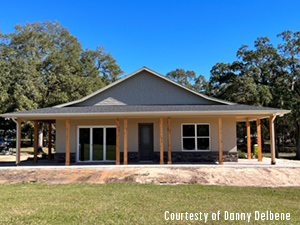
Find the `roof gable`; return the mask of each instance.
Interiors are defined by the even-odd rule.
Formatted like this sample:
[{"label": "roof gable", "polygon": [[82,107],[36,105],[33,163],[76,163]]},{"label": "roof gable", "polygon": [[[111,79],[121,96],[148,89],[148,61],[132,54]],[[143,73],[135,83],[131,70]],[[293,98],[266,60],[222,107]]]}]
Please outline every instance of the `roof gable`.
[{"label": "roof gable", "polygon": [[145,67],[144,67],[128,75],[113,83],[79,100],[59,105],[54,107],[77,106],[111,105],[182,105],[193,104],[202,105],[223,104],[228,105],[232,103],[213,98],[200,94],[185,87],[168,78]]}]

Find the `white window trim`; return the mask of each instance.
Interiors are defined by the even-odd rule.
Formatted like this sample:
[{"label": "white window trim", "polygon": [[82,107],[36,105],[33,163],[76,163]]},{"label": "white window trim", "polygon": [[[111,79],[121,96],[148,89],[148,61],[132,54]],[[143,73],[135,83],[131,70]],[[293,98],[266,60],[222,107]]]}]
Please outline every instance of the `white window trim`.
[{"label": "white window trim", "polygon": [[[182,123],[181,126],[181,148],[182,152],[210,152],[211,150],[211,134],[210,123]],[[194,138],[195,140],[195,150],[184,150],[183,147],[183,138]],[[209,140],[209,150],[198,150],[197,147],[197,138],[208,138]],[[195,136],[189,136],[183,137],[183,125],[194,125],[195,129]],[[209,136],[196,136],[197,134],[197,125],[208,125],[209,127]]]},{"label": "white window trim", "polygon": [[[82,126],[77,126],[77,143],[76,158],[76,162],[79,163],[83,163],[100,162],[116,162],[116,160],[106,160],[106,128],[116,128],[116,126],[114,125],[100,126],[80,125]],[[79,129],[81,128],[89,128],[90,130],[90,159],[87,161],[80,161],[79,158]],[[92,129],[95,128],[103,128],[103,160],[92,160]]]}]

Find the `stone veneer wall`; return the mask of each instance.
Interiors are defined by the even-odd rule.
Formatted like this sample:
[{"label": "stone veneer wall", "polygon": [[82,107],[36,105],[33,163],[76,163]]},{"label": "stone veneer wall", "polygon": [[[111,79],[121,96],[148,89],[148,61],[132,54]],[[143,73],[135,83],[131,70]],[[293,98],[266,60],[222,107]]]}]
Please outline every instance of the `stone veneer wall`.
[{"label": "stone veneer wall", "polygon": [[[172,152],[172,162],[181,162],[185,163],[192,162],[190,163],[203,162],[218,162],[219,157],[219,153],[217,152]],[[223,152],[223,161],[226,162],[237,162],[238,160],[238,156],[237,152]],[[138,152],[128,152],[128,163],[133,162],[139,162],[139,157]],[[57,163],[64,163],[65,161],[65,153],[56,153],[55,155],[55,159]],[[160,152],[154,152],[153,159],[154,163],[159,163],[160,161]],[[76,153],[70,153],[70,159],[71,163],[75,163],[76,161]],[[164,152],[164,161],[167,162],[167,152]],[[120,156],[120,160],[122,164],[123,161],[123,154],[121,151]]]},{"label": "stone veneer wall", "polygon": [[[56,163],[65,163],[65,153],[55,153],[54,160],[55,158]],[[76,153],[70,153],[70,163],[76,163]]]},{"label": "stone veneer wall", "polygon": [[[191,162],[195,163],[196,162],[218,162],[219,160],[219,153],[217,152],[172,152],[171,154],[172,162]],[[237,162],[238,160],[238,156],[237,152],[232,153],[228,152],[223,152],[223,161],[226,162]],[[154,162],[159,162],[160,160],[160,153],[155,151],[154,156]],[[164,152],[164,161],[167,162],[167,152]]]}]

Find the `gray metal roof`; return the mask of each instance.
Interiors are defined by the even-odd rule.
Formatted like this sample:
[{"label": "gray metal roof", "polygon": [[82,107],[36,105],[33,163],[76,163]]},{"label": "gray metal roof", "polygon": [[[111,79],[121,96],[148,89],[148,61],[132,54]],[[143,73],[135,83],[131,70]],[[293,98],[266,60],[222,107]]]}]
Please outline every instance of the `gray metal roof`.
[{"label": "gray metal roof", "polygon": [[3,117],[7,116],[20,115],[41,114],[45,115],[49,114],[53,115],[58,114],[74,114],[111,113],[127,113],[160,112],[207,112],[211,111],[215,112],[234,111],[240,112],[243,111],[248,112],[253,111],[260,112],[289,113],[290,110],[279,109],[275,108],[264,107],[236,104],[234,105],[114,105],[92,106],[68,107],[57,108],[55,107],[43,108],[32,110],[16,112],[2,114]]}]

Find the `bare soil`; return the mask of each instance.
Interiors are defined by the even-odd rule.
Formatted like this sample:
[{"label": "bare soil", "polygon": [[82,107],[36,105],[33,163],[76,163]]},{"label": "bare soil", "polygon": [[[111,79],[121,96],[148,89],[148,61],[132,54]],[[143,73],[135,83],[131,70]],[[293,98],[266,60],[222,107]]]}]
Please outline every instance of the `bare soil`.
[{"label": "bare soil", "polygon": [[81,168],[55,169],[0,169],[0,184],[42,183],[47,184],[83,183],[107,183],[124,182],[147,183],[175,185],[180,184],[193,184],[210,185],[260,187],[300,187],[300,168],[223,168],[213,168],[177,167],[159,168],[148,168]]}]

